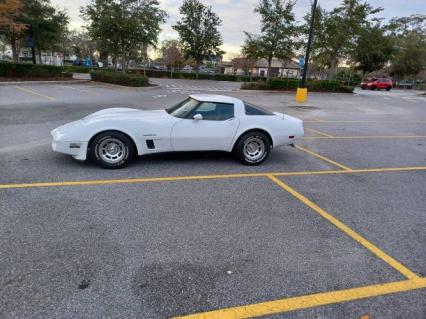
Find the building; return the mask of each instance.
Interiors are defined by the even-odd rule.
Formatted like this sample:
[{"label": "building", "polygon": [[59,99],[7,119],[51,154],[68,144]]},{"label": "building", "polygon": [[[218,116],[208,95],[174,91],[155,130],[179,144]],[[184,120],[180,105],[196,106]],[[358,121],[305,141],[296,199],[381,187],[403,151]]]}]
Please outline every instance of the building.
[{"label": "building", "polygon": [[[260,59],[256,60],[245,58],[236,58],[229,62],[223,62],[222,65],[225,74],[243,75],[249,75],[253,76],[266,77],[268,73],[268,61],[265,59]],[[271,77],[299,78],[299,76],[301,73],[301,69],[299,65],[293,61],[284,61],[273,58],[271,66]]]}]

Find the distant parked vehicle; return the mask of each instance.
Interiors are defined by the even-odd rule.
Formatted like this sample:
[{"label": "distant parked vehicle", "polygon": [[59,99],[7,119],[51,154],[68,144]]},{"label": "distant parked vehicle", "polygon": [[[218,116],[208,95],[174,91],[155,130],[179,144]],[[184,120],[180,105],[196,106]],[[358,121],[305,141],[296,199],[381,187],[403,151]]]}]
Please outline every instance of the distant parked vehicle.
[{"label": "distant parked vehicle", "polygon": [[402,81],[397,81],[395,85],[398,88],[409,89],[413,89],[413,83],[414,85],[413,81],[409,80],[400,80]]},{"label": "distant parked vehicle", "polygon": [[192,73],[193,71],[193,67],[188,65],[184,66],[181,70],[183,72],[188,73]]},{"label": "distant parked vehicle", "polygon": [[373,79],[365,81],[364,80],[361,84],[361,88],[364,90],[366,89],[375,90],[380,90],[384,89],[388,91],[390,91],[392,89],[393,85],[393,83],[391,79],[381,78],[377,79]]}]

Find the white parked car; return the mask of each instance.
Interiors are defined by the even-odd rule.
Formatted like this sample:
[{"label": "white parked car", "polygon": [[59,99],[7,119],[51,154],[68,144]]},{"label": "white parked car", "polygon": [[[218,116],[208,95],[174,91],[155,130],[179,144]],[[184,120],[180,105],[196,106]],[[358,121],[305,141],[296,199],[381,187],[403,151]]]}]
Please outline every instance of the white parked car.
[{"label": "white parked car", "polygon": [[157,110],[149,111],[127,108],[111,108],[96,112],[80,120],[69,123],[55,129],[50,133],[53,137],[52,147],[54,151],[70,155],[79,160],[93,159],[105,168],[118,168],[127,164],[137,155],[141,155],[164,152],[185,151],[220,151],[233,152],[242,163],[250,165],[257,165],[264,161],[268,156],[272,148],[285,145],[291,145],[304,135],[303,121],[294,117],[276,112],[272,113],[259,107],[229,96],[199,94],[190,96],[183,101],[165,110]]}]

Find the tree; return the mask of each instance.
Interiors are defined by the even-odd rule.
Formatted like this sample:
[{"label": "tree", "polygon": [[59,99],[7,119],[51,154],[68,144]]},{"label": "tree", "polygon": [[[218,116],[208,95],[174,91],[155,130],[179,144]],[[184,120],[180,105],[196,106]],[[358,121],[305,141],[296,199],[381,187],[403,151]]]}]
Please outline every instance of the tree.
[{"label": "tree", "polygon": [[[356,46],[357,40],[363,30],[377,20],[370,20],[369,16],[380,12],[383,8],[374,8],[366,2],[363,3],[359,0],[343,0],[341,5],[328,12],[320,7],[317,7],[315,21],[314,30],[316,30],[312,45],[312,60],[319,64],[327,65],[329,69],[329,78],[333,78],[336,72],[339,62],[351,56]],[[304,29],[307,30],[310,19],[310,13],[305,18],[305,24]]]},{"label": "tree", "polygon": [[1,32],[8,41],[12,48],[14,59],[17,63],[19,60],[19,44],[25,40],[28,45],[32,47],[33,59],[35,63],[35,50],[40,57],[42,50],[54,50],[61,37],[66,30],[69,19],[66,12],[57,9],[52,6],[49,0],[20,0],[21,5],[20,8],[13,17],[14,24],[26,27],[13,28],[13,27]]},{"label": "tree", "polygon": [[208,7],[203,4],[198,0],[185,0],[179,10],[182,17],[181,21],[178,21],[173,27],[179,34],[180,41],[182,44],[186,58],[193,58],[196,63],[196,67],[197,79],[200,65],[202,64],[203,60],[213,55],[219,55],[223,54],[219,47],[223,43],[221,35],[218,28],[222,23],[221,19],[215,14],[210,6]]},{"label": "tree", "polygon": [[296,44],[295,37],[297,29],[295,23],[295,18],[293,10],[296,1],[286,0],[260,0],[259,4],[253,11],[261,15],[261,33],[258,35],[245,32],[246,38],[242,50],[244,55],[251,58],[266,58],[268,62],[268,68],[267,77],[271,77],[271,66],[273,58],[283,59],[287,60],[292,58],[294,54],[294,49]]},{"label": "tree", "polygon": [[371,72],[382,69],[395,53],[395,48],[389,36],[385,34],[385,29],[378,24],[373,26],[369,26],[361,30],[354,49],[352,53],[351,59],[355,64],[355,68],[362,71],[364,75]]},{"label": "tree", "polygon": [[76,31],[78,30],[74,30],[69,32],[67,37],[68,45],[68,49],[69,53],[75,54],[77,57],[82,58],[88,57],[93,58],[94,54],[97,49],[96,44],[90,37],[87,31],[82,30]]},{"label": "tree", "polygon": [[6,38],[7,42],[11,45],[12,51],[12,55],[15,62],[19,62],[19,42],[20,34],[28,27],[19,21],[19,19],[23,6],[21,0],[7,0],[0,3],[0,35],[2,38]]},{"label": "tree", "polygon": [[181,50],[179,42],[176,40],[167,40],[163,42],[163,43],[160,50],[163,62],[170,68],[171,76],[172,78],[173,76],[173,71],[175,68],[179,68],[184,62],[184,58],[182,53]]},{"label": "tree", "polygon": [[390,70],[392,75],[398,77],[404,77],[415,76],[426,68],[426,15],[415,14],[408,17],[392,18],[387,26],[387,30],[396,50],[394,57],[391,61],[391,66]]},{"label": "tree", "polygon": [[89,21],[87,28],[90,35],[97,43],[101,51],[106,52],[112,55],[114,60],[120,57],[123,61],[123,71],[125,73],[128,60],[139,51],[149,46],[155,46],[158,41],[158,37],[161,30],[160,25],[165,22],[166,12],[160,8],[158,0],[92,0],[87,6],[81,9],[81,15]]},{"label": "tree", "polygon": [[425,35],[417,31],[412,31],[406,35],[402,38],[398,39],[397,43],[398,47],[398,50],[394,58],[391,63],[391,74],[395,76],[400,77],[414,76],[416,75],[426,68],[426,39]]}]

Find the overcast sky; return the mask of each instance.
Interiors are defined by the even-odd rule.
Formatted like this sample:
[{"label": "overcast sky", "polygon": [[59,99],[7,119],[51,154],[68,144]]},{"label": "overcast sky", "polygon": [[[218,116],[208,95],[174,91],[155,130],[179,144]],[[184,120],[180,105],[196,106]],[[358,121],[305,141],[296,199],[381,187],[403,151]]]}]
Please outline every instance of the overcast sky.
[{"label": "overcast sky", "polygon": [[[259,19],[258,15],[252,12],[259,0],[202,0],[202,2],[213,7],[214,11],[222,18],[223,24],[221,27],[221,31],[224,41],[223,49],[227,52],[226,58],[230,58],[239,53],[241,45],[243,41],[243,31],[253,32],[257,32],[259,28]],[[367,2],[376,7],[382,7],[384,10],[376,16],[387,19],[396,16],[407,16],[416,13],[426,14],[426,0],[370,0]],[[162,8],[166,10],[169,16],[161,34],[160,39],[173,38],[177,38],[177,34],[171,27],[179,18],[179,7],[184,0],[160,0]],[[79,15],[79,8],[88,4],[91,0],[50,0],[54,5],[66,9],[71,19],[71,28],[79,28],[83,26],[84,22]],[[302,18],[310,8],[311,0],[298,0],[295,7],[295,11],[298,21]],[[339,4],[342,0],[318,0],[320,5],[329,10]]]}]

